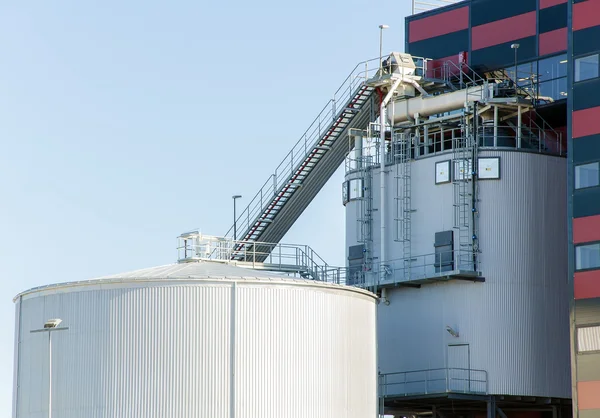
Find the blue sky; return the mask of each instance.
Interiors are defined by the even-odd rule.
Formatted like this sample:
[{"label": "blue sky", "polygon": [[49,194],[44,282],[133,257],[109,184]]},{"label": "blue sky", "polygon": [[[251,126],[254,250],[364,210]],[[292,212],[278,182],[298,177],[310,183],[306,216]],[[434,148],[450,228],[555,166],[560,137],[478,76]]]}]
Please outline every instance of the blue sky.
[{"label": "blue sky", "polygon": [[[11,412],[14,306],[11,298],[26,288],[57,282],[79,280],[173,262],[176,256],[175,237],[181,232],[200,226],[205,233],[223,235],[232,224],[231,194],[242,194],[239,206],[244,207],[356,64],[379,54],[379,23],[391,25],[384,35],[384,51],[404,50],[404,17],[410,13],[409,0],[369,2],[350,0],[279,2],[270,0],[217,2],[129,0],[4,2],[0,9],[0,37],[2,41],[0,73],[0,189],[3,199],[0,209],[1,296],[0,313],[6,322],[4,337],[0,339],[0,355],[7,360],[0,364],[0,416],[9,417]],[[344,264],[344,223],[340,189],[343,174],[340,169],[290,231],[283,241],[308,244],[332,264]]]}]

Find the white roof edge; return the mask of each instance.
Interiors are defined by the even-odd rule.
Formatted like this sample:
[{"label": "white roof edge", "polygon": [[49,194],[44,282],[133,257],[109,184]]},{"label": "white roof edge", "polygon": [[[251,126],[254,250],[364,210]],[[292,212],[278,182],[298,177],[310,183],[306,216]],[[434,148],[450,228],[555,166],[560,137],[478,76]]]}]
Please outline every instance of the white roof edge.
[{"label": "white roof edge", "polygon": [[[163,277],[152,277],[134,276],[134,272],[141,272],[151,270],[149,269],[143,269],[121,274],[129,277],[120,277],[120,274],[93,279],[78,281],[57,283],[35,287],[18,293],[13,299],[14,302],[23,297],[32,295],[36,293],[43,293],[48,291],[72,289],[80,289],[87,286],[91,287],[96,286],[108,285],[131,284],[149,283],[158,284],[164,283],[165,285],[184,282],[213,283],[213,284],[224,283],[265,284],[281,283],[287,285],[312,287],[326,289],[340,290],[357,293],[377,299],[376,295],[369,291],[357,287],[305,279],[270,276],[260,277],[259,275],[255,276],[233,276],[206,275],[206,277],[190,275],[186,277],[169,277],[166,275]],[[161,269],[170,265],[156,267]]]}]

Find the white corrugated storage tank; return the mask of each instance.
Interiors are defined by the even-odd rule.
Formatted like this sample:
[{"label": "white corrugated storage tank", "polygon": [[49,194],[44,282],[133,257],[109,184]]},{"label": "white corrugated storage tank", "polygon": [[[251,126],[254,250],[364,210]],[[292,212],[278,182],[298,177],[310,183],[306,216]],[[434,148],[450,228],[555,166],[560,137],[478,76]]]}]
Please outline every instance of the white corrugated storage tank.
[{"label": "white corrugated storage tank", "polygon": [[30,333],[51,318],[61,318],[68,330],[52,332],[52,414],[58,418],[129,417],[151,418],[200,417],[214,418],[323,417],[363,418],[376,416],[376,301],[373,294],[359,289],[305,280],[296,280],[222,264],[199,262],[158,267],[86,281],[52,285],[26,291],[16,297],[16,327],[14,409],[13,418],[48,417],[49,349],[48,332]]}]

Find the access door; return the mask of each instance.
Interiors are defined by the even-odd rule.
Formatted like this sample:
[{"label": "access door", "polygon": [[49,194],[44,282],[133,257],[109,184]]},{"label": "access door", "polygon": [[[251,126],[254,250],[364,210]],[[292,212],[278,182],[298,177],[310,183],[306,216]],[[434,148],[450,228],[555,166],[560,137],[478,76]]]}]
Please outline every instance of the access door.
[{"label": "access door", "polygon": [[470,392],[470,352],[468,344],[454,344],[448,346],[448,359],[447,384],[449,392],[459,392],[466,393]]}]

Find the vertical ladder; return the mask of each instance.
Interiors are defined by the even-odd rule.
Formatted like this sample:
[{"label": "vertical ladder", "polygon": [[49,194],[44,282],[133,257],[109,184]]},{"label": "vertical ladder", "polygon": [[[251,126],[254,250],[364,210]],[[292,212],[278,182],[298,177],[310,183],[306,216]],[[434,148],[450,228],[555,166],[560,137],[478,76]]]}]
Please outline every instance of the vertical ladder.
[{"label": "vertical ladder", "polygon": [[454,193],[454,229],[456,230],[455,237],[455,269],[473,270],[473,235],[472,226],[473,208],[472,204],[473,198],[472,182],[474,176],[472,176],[473,169],[474,145],[473,137],[468,120],[469,110],[465,108],[461,126],[461,133],[458,138],[454,138],[453,149],[453,171],[454,177],[453,181]]},{"label": "vertical ladder", "polygon": [[404,280],[410,280],[411,252],[411,214],[413,210],[411,203],[411,145],[412,137],[399,132],[394,134],[393,140],[394,154],[396,166],[396,173],[395,177],[396,181],[396,214],[395,218],[396,228],[396,235],[395,240],[402,243],[403,273]]},{"label": "vertical ladder", "polygon": [[[373,202],[372,179],[373,167],[375,163],[373,155],[365,155],[364,153],[359,163],[360,167],[360,177],[362,181],[363,192],[360,198],[360,204],[356,206],[358,210],[357,219],[358,224],[357,233],[358,231],[357,241],[364,244],[363,267],[363,274],[372,271],[372,265],[373,257],[372,253],[373,243],[372,229],[373,219]],[[373,132],[372,127],[374,124],[370,122],[367,132],[367,141],[371,142],[373,138]]]}]

